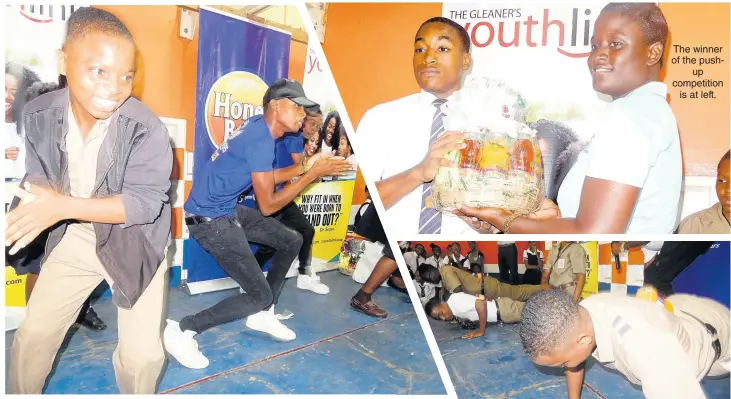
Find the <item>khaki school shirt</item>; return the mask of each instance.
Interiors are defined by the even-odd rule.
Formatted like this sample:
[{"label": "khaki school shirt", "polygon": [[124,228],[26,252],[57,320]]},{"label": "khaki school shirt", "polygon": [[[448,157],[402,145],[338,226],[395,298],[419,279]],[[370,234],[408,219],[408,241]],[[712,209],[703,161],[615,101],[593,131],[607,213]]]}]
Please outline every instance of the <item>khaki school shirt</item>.
[{"label": "khaki school shirt", "polygon": [[727,234],[731,233],[731,227],[722,212],[722,208],[720,202],[707,209],[695,213],[688,216],[682,220],[677,230],[677,234]]},{"label": "khaki school shirt", "polygon": [[[561,251],[558,246],[550,251],[548,263],[545,265],[544,270],[550,270],[549,285],[557,288],[570,283],[576,283],[577,279],[577,274],[586,274],[586,253],[583,247],[579,244],[571,243]],[[575,289],[574,285],[567,287],[563,290],[571,295],[573,295]]]},{"label": "khaki school shirt", "polygon": [[[616,369],[633,383],[641,385],[646,399],[669,399],[673,398],[694,399],[706,398],[699,382],[709,371],[714,363],[714,352],[710,335],[702,324],[688,315],[690,313],[711,324],[718,329],[719,335],[729,336],[729,310],[722,305],[711,300],[687,295],[676,295],[668,297],[676,313],[671,313],[656,303],[632,297],[604,293],[594,295],[582,301],[580,305],[589,312],[595,332],[596,348],[592,356],[609,368]],[[728,338],[724,338],[721,360],[728,360]]]}]

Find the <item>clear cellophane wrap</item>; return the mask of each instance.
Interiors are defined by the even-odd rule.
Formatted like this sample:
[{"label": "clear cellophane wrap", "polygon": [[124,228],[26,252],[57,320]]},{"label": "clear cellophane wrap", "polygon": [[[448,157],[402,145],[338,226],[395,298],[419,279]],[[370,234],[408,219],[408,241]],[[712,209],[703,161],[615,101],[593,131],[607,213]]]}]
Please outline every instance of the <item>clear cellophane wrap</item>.
[{"label": "clear cellophane wrap", "polygon": [[522,214],[528,214],[538,209],[544,196],[543,169],[539,147],[534,132],[525,124],[528,111],[528,106],[520,94],[501,81],[484,78],[475,78],[467,81],[461,90],[457,92],[442,106],[445,131],[459,131],[465,133],[467,148],[449,153],[445,156],[458,167],[443,167],[439,169],[432,185],[434,208],[446,214],[464,205],[480,208],[489,207],[501,208]]}]

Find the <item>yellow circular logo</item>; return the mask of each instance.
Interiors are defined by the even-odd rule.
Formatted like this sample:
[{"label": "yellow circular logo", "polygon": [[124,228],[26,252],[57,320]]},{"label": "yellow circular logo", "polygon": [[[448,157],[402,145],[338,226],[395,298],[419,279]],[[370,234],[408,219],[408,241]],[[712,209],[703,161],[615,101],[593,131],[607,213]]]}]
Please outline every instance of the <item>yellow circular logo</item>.
[{"label": "yellow circular logo", "polygon": [[233,71],[219,78],[212,86],[206,99],[205,120],[207,131],[212,144],[217,148],[234,133],[238,130],[242,123],[252,116],[263,113],[262,100],[268,86],[260,77],[252,73],[243,71]]}]

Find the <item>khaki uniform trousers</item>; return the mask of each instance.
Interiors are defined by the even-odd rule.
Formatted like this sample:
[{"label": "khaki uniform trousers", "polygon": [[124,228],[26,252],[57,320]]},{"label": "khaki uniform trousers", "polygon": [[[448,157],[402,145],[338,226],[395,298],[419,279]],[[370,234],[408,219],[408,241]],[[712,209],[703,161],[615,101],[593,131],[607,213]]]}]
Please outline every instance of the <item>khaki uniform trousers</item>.
[{"label": "khaki uniform trousers", "polygon": [[[69,226],[62,240],[45,261],[27,306],[26,317],[16,332],[11,353],[10,385],[12,393],[23,394],[41,394],[55,358],[68,330],[74,323],[84,302],[101,281],[105,280],[113,287],[113,283],[101,264],[95,251],[96,237],[90,225],[75,224]],[[118,343],[113,355],[113,364],[117,383],[121,394],[154,394],[165,360],[162,338],[162,325],[167,287],[167,262],[163,261],[151,282],[131,309],[118,309]]]}]

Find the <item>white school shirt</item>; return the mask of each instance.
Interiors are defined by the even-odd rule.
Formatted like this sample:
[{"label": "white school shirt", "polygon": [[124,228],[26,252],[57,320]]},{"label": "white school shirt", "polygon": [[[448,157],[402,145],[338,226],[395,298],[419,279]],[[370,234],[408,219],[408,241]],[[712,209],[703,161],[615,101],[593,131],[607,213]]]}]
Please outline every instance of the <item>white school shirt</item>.
[{"label": "white school shirt", "polygon": [[665,241],[652,241],[642,247],[641,249],[644,255],[644,259],[645,265],[654,257],[659,253]]},{"label": "white school shirt", "polygon": [[[22,179],[25,174],[25,139],[17,133],[16,127],[17,125],[15,121],[10,123],[5,123],[2,140],[3,140],[3,148],[4,174],[6,179]],[[11,147],[18,147],[19,149],[17,160],[5,159],[4,150]]]},{"label": "white school shirt", "polygon": [[456,317],[473,321],[479,321],[479,316],[475,307],[475,303],[478,297],[465,293],[461,292],[452,294],[447,301],[447,303],[452,312]]},{"label": "white school shirt", "polygon": [[419,256],[415,251],[411,251],[403,254],[405,262],[411,271],[415,273],[419,265],[425,262],[426,258]]},{"label": "white school shirt", "polygon": [[577,216],[584,179],[590,177],[608,180],[642,188],[625,233],[670,234],[678,225],[679,208],[681,203],[682,163],[679,136],[676,120],[667,101],[667,86],[660,82],[649,82],[608,105],[606,115],[597,125],[596,133],[586,150],[582,152],[562,183],[558,196],[558,203],[563,217],[572,218]]},{"label": "white school shirt", "polygon": [[458,258],[455,257],[451,254],[440,260],[439,264],[441,269],[441,266],[449,265],[451,261],[454,261],[459,264],[458,268],[462,269],[466,269],[468,272],[470,269],[470,264],[469,260],[465,260],[464,264],[461,263],[466,257],[460,254]]},{"label": "white school shirt", "polygon": [[530,250],[531,249],[525,249],[523,253],[523,261],[527,263],[529,253],[530,254],[537,255],[537,256],[540,260],[545,261],[543,252],[537,248],[535,253]]},{"label": "white school shirt", "polygon": [[435,285],[427,282],[420,283],[415,280],[413,280],[417,292],[417,296],[418,296],[423,307],[429,301],[436,296],[436,289],[437,289]]},{"label": "white school shirt", "polygon": [[[421,162],[428,151],[432,120],[437,109],[432,103],[438,97],[423,91],[389,102],[380,104],[372,108],[365,113],[352,140],[358,153],[361,170],[367,180],[378,181],[394,176],[415,166]],[[421,208],[422,184],[389,208],[383,216],[384,227],[396,237],[408,237],[418,233]],[[458,217],[450,215],[442,215],[441,234],[454,234],[471,233],[476,236],[480,235]]]},{"label": "white school shirt", "polygon": [[441,259],[436,258],[433,254],[432,256],[430,256],[423,262],[426,264],[432,265],[434,267],[438,269],[440,269],[439,268],[441,264]]}]

